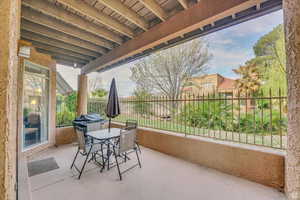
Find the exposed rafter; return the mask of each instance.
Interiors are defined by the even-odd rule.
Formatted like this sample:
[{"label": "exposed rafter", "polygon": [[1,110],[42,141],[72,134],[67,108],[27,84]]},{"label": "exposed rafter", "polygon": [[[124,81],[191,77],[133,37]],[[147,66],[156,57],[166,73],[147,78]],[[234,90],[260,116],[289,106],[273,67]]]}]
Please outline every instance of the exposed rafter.
[{"label": "exposed rafter", "polygon": [[188,1],[186,0],[177,0],[184,9],[188,9]]},{"label": "exposed rafter", "polygon": [[120,46],[106,54],[83,67],[82,73],[87,73],[101,69],[103,69],[108,66],[116,63],[122,60],[135,55],[176,38],[209,24],[211,24],[219,20],[232,15],[233,13],[237,13],[248,9],[257,5],[257,4],[263,0],[225,0],[221,5],[218,1],[206,0],[201,0],[201,1],[188,9],[179,13],[158,25],[157,27],[153,28]]},{"label": "exposed rafter", "polygon": [[113,10],[128,20],[135,24],[141,28],[146,31],[149,29],[149,23],[134,11],[132,10],[121,2],[120,0],[97,0],[97,1]]},{"label": "exposed rafter", "polygon": [[66,24],[65,24],[58,20],[54,18],[50,17],[31,9],[27,7],[23,6],[21,16],[22,14],[22,18],[33,23],[41,25],[55,30],[80,39],[96,45],[104,47],[108,49],[112,49],[114,47],[112,43],[95,35],[88,32],[82,30],[76,27]]},{"label": "exposed rafter", "polygon": [[104,48],[110,49],[114,48],[113,44],[110,42],[102,38],[73,26],[63,23],[60,21],[54,18],[45,15],[37,11],[31,9],[23,5],[21,14],[23,19],[25,19],[28,21],[45,26],[47,27],[58,31],[81,39],[87,41],[96,45],[106,47]]},{"label": "exposed rafter", "polygon": [[164,10],[156,1],[157,0],[139,0],[142,4],[158,17],[163,21],[165,21],[168,17],[168,15]]},{"label": "exposed rafter", "polygon": [[52,46],[38,42],[34,41],[32,41],[32,45],[37,48],[45,50],[47,50],[58,53],[63,55],[67,55],[81,59],[87,61],[93,60],[95,57],[88,56],[84,55],[68,50],[57,47]]},{"label": "exposed rafter", "polygon": [[73,61],[71,61],[64,59],[53,57],[53,59],[55,59],[57,64],[59,64],[72,67],[76,68],[80,68],[85,64],[80,64],[76,63]]},{"label": "exposed rafter", "polygon": [[119,44],[122,44],[123,40],[121,37],[111,31],[108,30],[93,23],[87,21],[81,17],[70,12],[68,12],[64,9],[44,0],[22,0],[22,4],[28,6],[45,14],[53,17],[70,24],[75,26],[81,29],[102,37],[108,40],[115,42]]},{"label": "exposed rafter", "polygon": [[54,39],[59,40],[63,42],[71,44],[87,49],[91,50],[95,52],[99,52],[101,54],[105,54],[107,51],[101,47],[98,46],[93,44],[73,37],[56,31],[51,31],[51,30],[40,25],[29,22],[25,20],[22,20],[22,24],[21,29],[24,30],[28,31]]},{"label": "exposed rafter", "polygon": [[100,23],[101,23],[114,30],[131,38],[132,38],[136,35],[135,34],[131,29],[124,25],[119,22],[113,18],[99,11],[95,8],[91,6],[88,5],[88,4],[81,0],[58,0],[56,1],[60,3],[75,10],[80,13],[89,17]]},{"label": "exposed rafter", "polygon": [[48,50],[47,50],[36,48],[36,50],[42,53],[50,55],[53,57],[54,57],[67,60],[72,61],[79,64],[84,64],[88,62],[88,60],[79,59],[79,58],[67,55],[65,55],[55,52]]},{"label": "exposed rafter", "polygon": [[21,35],[22,38],[29,41],[36,41],[45,44],[61,48],[75,52],[79,53],[83,55],[89,55],[87,56],[98,57],[102,55],[93,51],[87,50],[87,49],[76,46],[66,43],[62,42],[58,40],[47,38],[49,37],[42,36],[38,34],[33,33],[28,31],[22,30]]}]

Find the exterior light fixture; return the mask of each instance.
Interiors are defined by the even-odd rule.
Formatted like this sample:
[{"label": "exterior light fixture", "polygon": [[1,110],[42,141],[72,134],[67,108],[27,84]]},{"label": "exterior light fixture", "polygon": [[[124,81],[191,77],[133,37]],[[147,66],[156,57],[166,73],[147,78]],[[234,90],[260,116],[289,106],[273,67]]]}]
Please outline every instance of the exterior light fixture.
[{"label": "exterior light fixture", "polygon": [[31,105],[36,105],[37,101],[36,103],[36,100],[32,100],[31,103]]},{"label": "exterior light fixture", "polygon": [[20,42],[19,40],[19,51],[18,55],[21,57],[28,58],[30,58],[31,48],[31,43],[21,40]]}]

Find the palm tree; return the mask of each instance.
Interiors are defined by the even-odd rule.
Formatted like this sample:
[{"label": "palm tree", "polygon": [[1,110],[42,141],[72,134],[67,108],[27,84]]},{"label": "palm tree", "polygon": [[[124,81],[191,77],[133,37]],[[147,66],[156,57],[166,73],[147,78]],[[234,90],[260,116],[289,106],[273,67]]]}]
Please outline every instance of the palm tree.
[{"label": "palm tree", "polygon": [[237,74],[241,76],[241,78],[236,80],[236,85],[240,94],[244,94],[245,95],[249,94],[253,94],[258,91],[261,85],[261,81],[258,68],[257,67],[255,64],[247,64],[243,66],[241,66],[237,69],[233,69],[233,71]]}]

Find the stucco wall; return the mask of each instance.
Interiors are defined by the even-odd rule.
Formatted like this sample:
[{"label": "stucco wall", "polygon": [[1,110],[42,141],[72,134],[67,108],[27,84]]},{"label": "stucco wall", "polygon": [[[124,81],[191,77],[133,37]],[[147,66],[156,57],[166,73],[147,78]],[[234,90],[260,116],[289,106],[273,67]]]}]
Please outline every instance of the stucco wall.
[{"label": "stucco wall", "polygon": [[[282,190],[284,186],[284,153],[279,151],[266,148],[247,145],[242,145],[234,143],[218,141],[199,137],[185,137],[181,134],[176,134],[164,131],[142,128],[138,128],[138,140],[141,145],[194,163],[211,168],[233,175]],[[114,123],[114,127],[120,127],[120,124]]]},{"label": "stucco wall", "polygon": [[0,200],[12,200],[16,198],[15,186],[16,180],[16,152],[17,144],[16,146],[17,136],[17,93],[18,59],[17,53],[18,51],[18,43],[20,32],[20,8],[21,0],[1,0],[0,3]]},{"label": "stucco wall", "polygon": [[76,133],[75,135],[74,128],[71,126],[67,126],[69,127],[64,127],[56,128],[56,145],[60,145],[67,144],[74,142],[77,140]]}]

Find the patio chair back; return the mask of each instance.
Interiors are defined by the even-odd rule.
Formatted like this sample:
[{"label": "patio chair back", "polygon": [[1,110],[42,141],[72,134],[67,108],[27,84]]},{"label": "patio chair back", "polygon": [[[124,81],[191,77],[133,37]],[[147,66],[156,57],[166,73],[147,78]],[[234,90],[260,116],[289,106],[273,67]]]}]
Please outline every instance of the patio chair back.
[{"label": "patio chair back", "polygon": [[103,129],[103,124],[100,122],[96,122],[92,123],[88,123],[87,126],[87,132],[95,131]]},{"label": "patio chair back", "polygon": [[127,130],[136,129],[138,124],[136,120],[127,120],[125,124],[125,130]]},{"label": "patio chair back", "polygon": [[[122,180],[122,174],[132,169],[137,166],[139,166],[141,169],[141,163],[138,154],[138,149],[136,145],[136,139],[135,141],[137,130],[136,128],[133,129],[127,130],[121,130],[120,135],[120,137],[118,145],[117,144],[118,149],[116,151],[115,147],[116,147],[115,145],[113,149],[113,154],[114,154],[117,167],[120,180]],[[130,152],[128,151],[133,152],[135,151],[138,163],[130,167],[123,171],[121,171],[119,164],[118,157],[123,156],[124,156],[124,158],[126,163],[127,158],[128,158],[126,154]]]},{"label": "patio chair back", "polygon": [[119,154],[126,152],[130,150],[135,149],[135,143],[136,133],[136,129],[132,129],[130,130],[122,130],[120,135],[119,148]]},{"label": "patio chair back", "polygon": [[78,141],[79,149],[83,151],[84,152],[86,152],[86,142],[84,132],[84,130],[79,128],[77,128],[75,129]]}]

